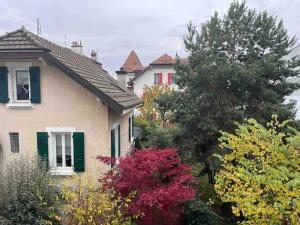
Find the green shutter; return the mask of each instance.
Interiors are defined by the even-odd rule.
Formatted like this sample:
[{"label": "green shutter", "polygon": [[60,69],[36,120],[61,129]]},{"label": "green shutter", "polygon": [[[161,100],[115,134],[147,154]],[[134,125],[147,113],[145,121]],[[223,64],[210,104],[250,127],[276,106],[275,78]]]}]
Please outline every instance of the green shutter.
[{"label": "green shutter", "polygon": [[48,167],[48,133],[46,132],[37,132],[37,146],[39,158],[40,156],[42,160],[45,161],[45,162]]},{"label": "green shutter", "polygon": [[115,143],[115,131],[113,128],[111,131],[111,157],[114,158],[115,158],[116,154]]},{"label": "green shutter", "polygon": [[118,125],[118,155],[120,158],[121,154],[121,138],[120,125]]},{"label": "green shutter", "polygon": [[30,75],[30,82],[31,98],[31,102],[34,103],[40,103],[41,101],[40,83],[40,68],[38,67],[30,67],[29,71]]},{"label": "green shutter", "polygon": [[74,132],[73,135],[73,139],[74,157],[74,171],[77,172],[84,172],[85,170],[85,159],[84,142],[84,133],[82,132]]},{"label": "green shutter", "polygon": [[0,67],[0,103],[7,103],[9,102],[8,91],[8,71],[7,67]]}]

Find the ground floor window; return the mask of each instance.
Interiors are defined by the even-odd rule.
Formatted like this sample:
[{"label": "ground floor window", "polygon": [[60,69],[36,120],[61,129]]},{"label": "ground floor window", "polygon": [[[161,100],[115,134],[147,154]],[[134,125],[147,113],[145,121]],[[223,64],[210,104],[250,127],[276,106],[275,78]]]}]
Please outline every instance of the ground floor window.
[{"label": "ground floor window", "polygon": [[56,133],[54,134],[53,135],[53,141],[55,142],[54,149],[52,149],[55,156],[54,166],[56,167],[65,168],[72,167],[73,163],[72,164],[73,160],[72,141],[71,142],[72,136],[71,138],[71,133]]},{"label": "ground floor window", "polygon": [[52,129],[48,129],[49,141],[49,164],[50,168],[53,173],[61,174],[65,174],[67,175],[74,172],[74,143],[73,138],[75,130],[75,128],[50,128]]}]

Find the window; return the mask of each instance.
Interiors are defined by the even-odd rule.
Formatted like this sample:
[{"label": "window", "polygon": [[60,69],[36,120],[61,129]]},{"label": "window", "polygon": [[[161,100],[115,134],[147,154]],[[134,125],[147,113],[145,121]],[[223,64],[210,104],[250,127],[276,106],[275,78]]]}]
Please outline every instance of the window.
[{"label": "window", "polygon": [[52,174],[67,175],[74,173],[74,157],[73,134],[73,130],[75,133],[75,128],[63,129],[65,128],[49,128],[48,133],[50,137],[49,142],[50,140],[49,147],[49,161],[51,169]]},{"label": "window", "polygon": [[133,137],[132,131],[133,129],[133,116],[130,116],[128,120],[128,138],[129,142],[131,142]]},{"label": "window", "polygon": [[168,84],[170,85],[174,84],[174,81],[175,73],[169,73],[169,77]]},{"label": "window", "polygon": [[30,88],[29,71],[27,70],[17,70],[16,73],[16,83],[15,96],[17,101],[29,101],[30,97]]},{"label": "window", "polygon": [[32,96],[31,95],[31,78],[30,72],[29,72],[32,67],[32,63],[30,62],[6,62],[5,65],[7,67],[8,71],[8,91],[9,101],[7,106],[10,107],[32,107],[31,100]]},{"label": "window", "polygon": [[10,138],[11,152],[14,153],[19,153],[19,133],[9,133]]},{"label": "window", "polygon": [[53,137],[55,144],[54,149],[55,147],[54,152],[56,161],[56,167],[66,168],[71,167],[72,167],[72,154],[71,137],[71,133],[58,133],[53,135],[55,136]]},{"label": "window", "polygon": [[154,83],[155,85],[160,84],[160,73],[155,73],[154,76]]}]

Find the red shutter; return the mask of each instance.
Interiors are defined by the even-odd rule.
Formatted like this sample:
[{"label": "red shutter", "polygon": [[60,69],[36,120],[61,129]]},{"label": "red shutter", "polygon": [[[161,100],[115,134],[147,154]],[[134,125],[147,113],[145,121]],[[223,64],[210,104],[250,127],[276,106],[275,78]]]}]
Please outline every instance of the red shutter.
[{"label": "red shutter", "polygon": [[159,84],[162,85],[162,73],[160,73],[159,76]]},{"label": "red shutter", "polygon": [[171,73],[168,73],[168,79],[167,84],[170,85],[171,85]]}]

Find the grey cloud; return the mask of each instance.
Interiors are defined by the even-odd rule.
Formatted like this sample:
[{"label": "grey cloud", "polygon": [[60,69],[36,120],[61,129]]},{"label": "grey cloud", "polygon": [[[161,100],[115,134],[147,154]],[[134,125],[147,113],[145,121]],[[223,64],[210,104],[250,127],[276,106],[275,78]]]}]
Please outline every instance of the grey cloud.
[{"label": "grey cloud", "polygon": [[[197,25],[203,23],[213,15],[214,11],[218,11],[221,15],[226,11],[231,1],[227,0],[126,0],[53,0],[49,1],[31,0],[22,1],[16,0],[0,0],[1,9],[0,20],[0,32],[3,33],[14,30],[24,25],[30,30],[36,32],[36,18],[39,17],[42,25],[43,36],[61,45],[64,45],[64,35],[67,34],[67,45],[69,46],[72,40],[79,40],[83,41],[86,55],[89,55],[92,49],[98,51],[99,59],[103,64],[106,69],[112,73],[120,67],[131,50],[135,49],[144,65],[146,65],[164,53],[186,55],[182,39],[186,31],[186,24],[190,21]],[[284,19],[285,24],[290,34],[300,37],[300,19],[298,13],[300,6],[300,0],[249,0],[248,4],[250,8],[255,8],[259,11],[266,9],[270,13]]]}]

